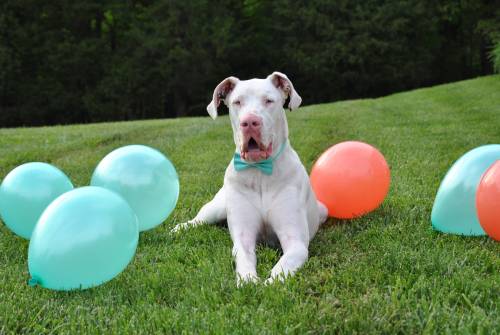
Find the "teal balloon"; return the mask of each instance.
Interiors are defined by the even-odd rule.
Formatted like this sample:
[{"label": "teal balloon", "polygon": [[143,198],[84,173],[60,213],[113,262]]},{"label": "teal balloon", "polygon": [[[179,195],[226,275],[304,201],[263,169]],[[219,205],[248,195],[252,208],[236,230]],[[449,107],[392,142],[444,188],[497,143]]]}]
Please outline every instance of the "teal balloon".
[{"label": "teal balloon", "polygon": [[6,226],[16,234],[26,239],[30,239],[34,228],[41,214],[52,201],[62,194],[73,189],[73,185],[67,176],[61,171],[55,167],[49,164],[37,162],[31,162],[19,166],[10,172],[5,178],[0,186],[0,214]]},{"label": "teal balloon", "polygon": [[105,156],[95,169],[91,181],[91,185],[108,188],[122,195],[128,202],[137,215],[139,224],[139,230],[144,231],[155,227],[160,224],[168,217],[175,207],[179,196],[179,181],[177,173],[172,163],[160,152],[152,148],[141,145],[129,145],[115,150]]},{"label": "teal balloon", "polygon": [[480,224],[477,216],[475,200],[477,190],[481,177],[485,172],[496,160],[500,159],[500,144],[493,144],[479,147],[468,152],[457,161],[454,164],[447,173],[440,186],[436,196],[431,216],[432,225],[434,229],[442,232],[470,236],[479,236],[486,235]]},{"label": "teal balloon", "polygon": [[64,290],[85,289],[99,285],[110,280],[123,271],[132,259],[135,253],[139,237],[137,217],[126,201],[119,195],[106,189],[88,186],[76,189],[64,194],[51,203],[41,216],[30,241],[28,255],[28,264],[31,277],[29,283],[53,290]]}]

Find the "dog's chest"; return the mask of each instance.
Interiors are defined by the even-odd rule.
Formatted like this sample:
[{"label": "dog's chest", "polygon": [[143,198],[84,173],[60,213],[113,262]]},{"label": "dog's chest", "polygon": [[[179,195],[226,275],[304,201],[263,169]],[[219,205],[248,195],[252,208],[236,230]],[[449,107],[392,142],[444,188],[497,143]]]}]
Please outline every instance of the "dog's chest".
[{"label": "dog's chest", "polygon": [[248,200],[259,213],[265,222],[266,220],[267,214],[275,203],[277,196],[285,184],[281,180],[263,175],[254,174],[246,176],[243,178],[239,178],[238,183],[239,184],[237,188],[245,195],[246,200]]},{"label": "dog's chest", "polygon": [[258,238],[259,243],[265,243],[271,246],[275,247],[279,246],[279,242],[272,226],[269,220],[269,212],[275,204],[276,192],[279,191],[280,186],[278,183],[274,182],[263,176],[254,176],[256,177],[246,179],[242,182],[241,187],[244,191],[246,195],[246,199],[250,202],[255,210],[255,215],[257,215],[261,218],[258,229],[259,233]]}]

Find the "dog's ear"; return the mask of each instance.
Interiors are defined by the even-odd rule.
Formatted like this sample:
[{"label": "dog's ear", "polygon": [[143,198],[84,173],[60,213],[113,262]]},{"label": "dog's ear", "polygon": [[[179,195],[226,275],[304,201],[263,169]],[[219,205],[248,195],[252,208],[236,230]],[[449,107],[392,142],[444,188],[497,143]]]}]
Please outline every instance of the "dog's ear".
[{"label": "dog's ear", "polygon": [[207,107],[208,114],[215,120],[217,116],[217,109],[219,106],[221,101],[224,101],[228,95],[234,88],[239,81],[239,79],[235,77],[228,77],[218,84],[213,93],[212,101],[210,103]]},{"label": "dog's ear", "polygon": [[280,72],[274,72],[267,77],[272,82],[274,86],[283,91],[286,97],[289,98],[289,103],[288,107],[291,111],[299,107],[302,101],[302,99],[299,95],[295,90],[292,83],[286,75]]}]

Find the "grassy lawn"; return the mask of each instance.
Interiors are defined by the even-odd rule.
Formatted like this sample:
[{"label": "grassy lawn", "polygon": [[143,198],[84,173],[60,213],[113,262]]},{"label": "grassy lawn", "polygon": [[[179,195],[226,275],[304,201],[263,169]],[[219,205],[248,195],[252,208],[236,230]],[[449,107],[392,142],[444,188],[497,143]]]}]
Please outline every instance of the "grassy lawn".
[{"label": "grassy lawn", "polygon": [[[361,140],[372,144],[381,150],[391,167],[392,178],[389,196],[378,210],[362,218],[350,221],[331,220],[321,228],[310,247],[310,259],[294,278],[273,286],[253,285],[237,288],[231,255],[231,241],[226,228],[215,226],[202,226],[171,237],[169,231],[175,224],[193,217],[201,206],[212,197],[221,186],[224,172],[234,150],[228,116],[212,121],[210,117],[26,129],[0,129],[0,177],[18,165],[30,161],[48,161],[65,171],[77,186],[87,185],[94,168],[102,157],[115,148],[134,143],[152,146],[167,154],[177,168],[181,182],[181,193],[177,207],[166,223],[153,230],[142,233],[135,258],[125,271],[109,283],[87,291],[57,292],[26,286],[28,242],[13,235],[4,225],[0,225],[0,333],[170,333],[386,333],[476,333],[491,334],[500,332],[500,244],[486,237],[474,238],[440,234],[431,230],[430,213],[439,183],[452,163],[467,151],[481,145],[500,142],[500,75],[472,80],[380,98],[310,106],[288,114],[292,144],[309,170],[321,152],[333,144],[347,140]],[[257,252],[259,277],[266,278],[281,252],[260,246]]]}]

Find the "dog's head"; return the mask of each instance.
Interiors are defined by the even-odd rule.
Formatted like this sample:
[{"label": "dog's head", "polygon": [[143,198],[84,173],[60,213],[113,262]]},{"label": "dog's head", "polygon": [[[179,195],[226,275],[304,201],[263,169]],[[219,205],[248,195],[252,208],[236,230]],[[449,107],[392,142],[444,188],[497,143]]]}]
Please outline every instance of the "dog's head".
[{"label": "dog's head", "polygon": [[225,79],[215,88],[212,101],[207,107],[207,111],[214,120],[217,116],[217,110],[222,100],[229,110],[235,144],[241,156],[245,160],[254,162],[269,158],[288,138],[288,128],[283,106],[286,100],[290,100],[288,106],[290,110],[298,108],[302,100],[294,88],[292,83],[284,73],[274,72],[265,79],[240,80],[235,77],[229,77]]}]

